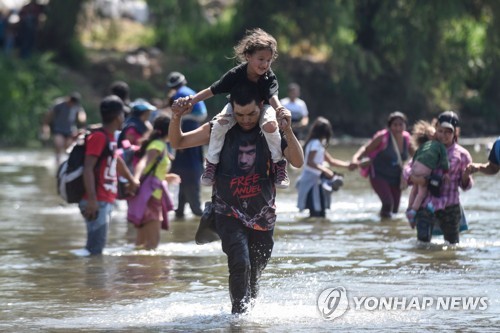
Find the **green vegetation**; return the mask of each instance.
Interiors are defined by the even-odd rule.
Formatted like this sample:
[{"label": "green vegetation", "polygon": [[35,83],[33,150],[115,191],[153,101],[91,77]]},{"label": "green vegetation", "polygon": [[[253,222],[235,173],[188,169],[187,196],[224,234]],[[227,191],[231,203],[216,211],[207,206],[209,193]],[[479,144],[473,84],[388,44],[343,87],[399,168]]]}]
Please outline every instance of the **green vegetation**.
[{"label": "green vegetation", "polygon": [[0,90],[0,111],[2,120],[0,124],[0,141],[4,145],[24,145],[34,142],[37,138],[40,121],[41,117],[45,112],[52,99],[60,93],[61,89],[57,78],[55,65],[50,60],[48,54],[40,57],[34,57],[26,61],[11,59],[0,57],[0,76],[2,79],[2,84]]},{"label": "green vegetation", "polygon": [[[406,112],[411,121],[434,116],[445,109],[453,109],[461,115],[464,135],[497,135],[500,124],[500,66],[496,60],[500,55],[500,2],[493,0],[404,0],[319,0],[315,1],[295,0],[256,0],[212,1],[206,0],[148,0],[153,24],[145,28],[136,24],[89,19],[84,0],[51,0],[42,40],[42,54],[27,61],[1,59],[0,73],[9,81],[0,87],[2,125],[1,144],[22,144],[36,138],[36,123],[52,98],[68,92],[68,82],[61,82],[58,65],[68,66],[86,75],[97,96],[102,96],[107,84],[116,79],[128,80],[133,91],[148,99],[163,95],[165,75],[172,70],[183,71],[193,88],[200,89],[207,86],[233,65],[232,48],[247,28],[260,27],[274,35],[278,40],[280,56],[273,67],[279,78],[283,96],[287,82],[296,81],[301,84],[303,97],[308,103],[312,118],[323,114],[331,120],[337,133],[366,137],[385,124],[386,115],[396,109]],[[111,70],[102,71],[99,78],[92,77],[92,68],[95,64],[94,53],[112,49],[122,59],[121,52],[143,46],[155,46],[162,50],[165,60],[159,65],[163,71],[144,75],[131,74],[114,62]],[[213,115],[223,102],[223,96],[208,101],[209,112]],[[54,57],[45,56],[43,52],[50,52]]]}]

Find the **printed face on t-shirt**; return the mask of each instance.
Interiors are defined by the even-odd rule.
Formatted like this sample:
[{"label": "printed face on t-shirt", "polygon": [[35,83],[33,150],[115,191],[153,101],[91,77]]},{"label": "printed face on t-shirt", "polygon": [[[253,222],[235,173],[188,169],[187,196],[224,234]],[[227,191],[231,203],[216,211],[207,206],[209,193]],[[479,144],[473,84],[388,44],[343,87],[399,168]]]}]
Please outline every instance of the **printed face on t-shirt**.
[{"label": "printed face on t-shirt", "polygon": [[250,144],[248,145],[240,145],[238,151],[238,168],[245,174],[250,174],[255,172],[256,151],[256,144]]}]

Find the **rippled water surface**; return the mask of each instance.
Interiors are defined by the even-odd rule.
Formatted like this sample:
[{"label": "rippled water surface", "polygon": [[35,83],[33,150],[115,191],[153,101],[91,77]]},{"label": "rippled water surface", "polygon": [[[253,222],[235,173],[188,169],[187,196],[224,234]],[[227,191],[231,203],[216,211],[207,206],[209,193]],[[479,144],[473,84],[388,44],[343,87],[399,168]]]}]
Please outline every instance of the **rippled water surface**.
[{"label": "rippled water surface", "polygon": [[[163,232],[161,247],[156,251],[135,251],[132,245],[133,231],[126,226],[124,204],[119,202],[112,221],[107,249],[102,257],[78,257],[71,252],[82,247],[86,237],[84,224],[76,206],[63,204],[55,193],[53,159],[50,151],[1,151],[0,156],[0,298],[0,332],[39,331],[62,332],[96,331],[118,332],[279,332],[390,331],[404,332],[448,330],[494,332],[500,329],[500,272],[499,207],[500,177],[476,176],[475,188],[461,195],[470,225],[470,230],[462,234],[459,246],[448,246],[437,236],[430,245],[418,244],[402,213],[391,220],[381,222],[377,215],[379,204],[367,181],[355,172],[346,175],[345,186],[333,195],[333,206],[326,219],[312,220],[295,208],[296,191],[292,188],[278,192],[278,219],[273,256],[261,280],[261,296],[250,315],[239,317],[230,316],[226,259],[218,242],[198,247],[193,240],[198,222],[189,213],[184,221],[173,221],[171,231]],[[462,303],[454,310],[436,309],[435,305],[422,309],[373,309],[374,302],[383,298],[431,298],[433,302],[450,297],[486,297],[487,309],[462,309]],[[317,299],[323,289],[345,287],[349,308],[345,314],[333,320],[324,320],[317,306]],[[349,157],[356,147],[336,147],[339,157]],[[354,299],[370,298],[372,302],[357,308]],[[483,161],[487,158],[484,152],[475,154],[475,158]],[[299,172],[290,170],[292,180]],[[405,206],[408,195],[406,191],[402,200]],[[204,188],[203,197],[208,199],[209,193]]]}]

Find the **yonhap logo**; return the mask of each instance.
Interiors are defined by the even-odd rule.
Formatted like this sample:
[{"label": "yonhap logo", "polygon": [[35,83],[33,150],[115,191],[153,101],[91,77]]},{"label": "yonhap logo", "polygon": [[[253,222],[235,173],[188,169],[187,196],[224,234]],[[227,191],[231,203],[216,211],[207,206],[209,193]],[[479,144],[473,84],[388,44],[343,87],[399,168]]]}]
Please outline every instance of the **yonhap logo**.
[{"label": "yonhap logo", "polygon": [[346,290],[344,287],[336,287],[334,288],[328,288],[322,291],[317,300],[317,306],[320,313],[324,320],[332,320],[341,316],[346,312],[349,306]]},{"label": "yonhap logo", "polygon": [[425,295],[419,296],[353,296],[349,300],[345,287],[338,286],[325,289],[320,293],[317,299],[317,307],[322,319],[331,321],[345,314],[348,309],[352,311],[451,311],[484,311],[488,309],[489,305],[489,299],[485,296],[429,296]]}]

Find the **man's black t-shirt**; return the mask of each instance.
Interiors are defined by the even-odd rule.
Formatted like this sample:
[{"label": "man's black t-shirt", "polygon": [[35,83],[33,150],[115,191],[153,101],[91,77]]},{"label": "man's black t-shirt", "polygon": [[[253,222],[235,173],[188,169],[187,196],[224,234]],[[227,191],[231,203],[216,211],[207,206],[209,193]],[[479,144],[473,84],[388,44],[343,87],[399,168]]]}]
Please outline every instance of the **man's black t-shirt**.
[{"label": "man's black t-shirt", "polygon": [[[249,131],[243,131],[237,123],[233,128],[229,130],[226,136],[216,174],[216,179],[214,187],[216,213],[237,218],[246,226],[258,230],[272,230],[276,219],[275,208],[275,199],[276,193],[275,189],[271,155],[265,139],[258,126]],[[281,146],[286,147],[286,143]]]}]

